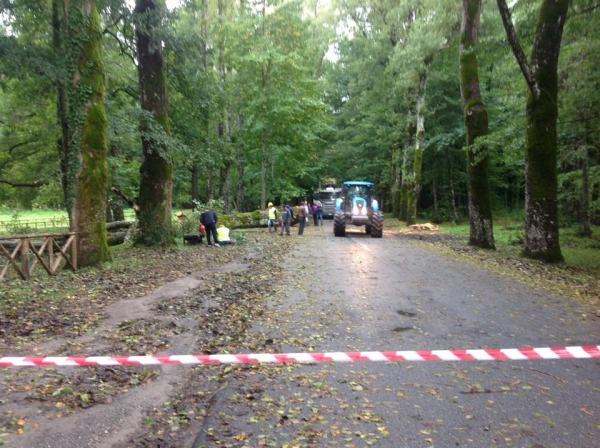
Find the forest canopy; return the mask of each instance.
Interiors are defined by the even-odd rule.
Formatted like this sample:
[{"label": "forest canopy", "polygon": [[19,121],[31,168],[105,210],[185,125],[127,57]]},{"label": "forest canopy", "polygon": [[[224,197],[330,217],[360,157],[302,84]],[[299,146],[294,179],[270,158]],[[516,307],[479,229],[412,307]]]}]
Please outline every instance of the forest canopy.
[{"label": "forest canopy", "polygon": [[[580,225],[583,231],[600,221],[600,76],[600,3],[596,0],[561,0],[566,20],[553,36],[542,34],[540,25],[548,18],[548,1],[432,0],[413,1],[297,0],[290,1],[186,0],[180,1],[134,0],[0,0],[0,205],[13,208],[61,208],[70,212],[86,202],[78,172],[92,161],[80,160],[89,124],[77,135],[86,113],[106,114],[106,128],[95,136],[106,141],[92,151],[105,155],[107,179],[100,184],[107,202],[111,185],[142,202],[147,214],[218,199],[226,210],[249,211],[301,197],[310,199],[311,192],[331,181],[364,180],[374,181],[383,209],[404,220],[473,221],[474,197],[487,184],[491,214],[525,213],[528,225],[545,231],[551,241],[554,230],[542,222],[534,222],[530,211],[542,206],[552,222]],[[467,119],[473,111],[461,85],[465,67],[465,26],[477,27],[470,51],[475,50],[479,103],[486,111],[486,131],[469,140]],[[552,84],[555,88],[555,140],[539,143],[530,131],[536,122],[531,109],[546,110],[534,100],[552,98]],[[536,52],[553,50],[557,59],[556,69],[528,77],[526,67],[535,67]],[[550,175],[550,193],[540,193],[534,165],[540,159],[556,166],[556,175]],[[468,170],[485,160],[485,182],[474,186],[475,172]],[[99,58],[95,69],[87,62],[78,67],[82,54]],[[510,26],[526,60],[520,66]],[[159,202],[151,184],[170,191]],[[92,22],[97,11],[99,23],[96,50]],[[89,110],[91,102],[104,104],[102,113]],[[476,21],[464,21],[464,14],[472,14],[477,5]],[[74,49],[73,40],[88,43]],[[74,39],[78,24],[82,37]],[[100,123],[88,115],[86,123]],[[85,78],[99,72],[102,78]]]}]

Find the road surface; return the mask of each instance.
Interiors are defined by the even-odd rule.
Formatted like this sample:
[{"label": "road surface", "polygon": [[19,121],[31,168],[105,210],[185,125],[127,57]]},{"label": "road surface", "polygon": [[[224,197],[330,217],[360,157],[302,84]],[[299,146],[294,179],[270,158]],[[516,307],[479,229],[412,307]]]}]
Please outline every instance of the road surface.
[{"label": "road surface", "polygon": [[[245,446],[452,447],[600,447],[600,360],[536,360],[493,362],[372,362],[250,367],[234,373],[214,398],[214,403],[192,446]],[[425,249],[397,235],[385,235],[381,240],[368,237],[360,228],[348,229],[347,237],[334,238],[330,220],[322,228],[309,227],[303,236],[293,235],[300,243],[283,261],[290,272],[280,294],[271,299],[269,317],[254,323],[253,331],[270,340],[284,352],[367,351],[500,348],[600,345],[600,322],[592,307],[518,283]]]}]

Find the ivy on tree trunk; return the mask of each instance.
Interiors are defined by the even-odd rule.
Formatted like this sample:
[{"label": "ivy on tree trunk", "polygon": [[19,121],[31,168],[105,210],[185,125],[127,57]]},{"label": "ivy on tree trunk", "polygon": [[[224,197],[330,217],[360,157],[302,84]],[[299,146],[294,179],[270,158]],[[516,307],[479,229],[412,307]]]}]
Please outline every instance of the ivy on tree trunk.
[{"label": "ivy on tree trunk", "polygon": [[476,45],[478,40],[479,22],[482,4],[482,0],[463,0],[460,44],[459,46],[460,86],[466,130],[468,193],[469,205],[470,233],[469,244],[479,247],[489,249],[495,249],[489,182],[487,148],[475,141],[488,133],[488,117],[486,108],[482,100],[480,88],[478,62]]},{"label": "ivy on tree trunk", "polygon": [[169,132],[168,103],[161,38],[156,34],[160,27],[162,13],[157,0],[136,0],[135,10],[139,84],[141,109],[147,114],[143,116],[141,126],[143,155],[140,170],[140,187],[138,203],[140,209],[139,216],[139,233],[136,243],[148,246],[165,246],[174,244],[171,213],[172,205],[173,162],[171,152],[167,143]]},{"label": "ivy on tree trunk", "polygon": [[104,104],[105,90],[101,41],[102,32],[96,0],[75,0],[69,3],[68,12],[70,55],[70,65],[72,76],[71,91],[69,96],[70,110],[70,144],[73,150],[78,152],[78,166],[74,179],[74,189],[75,197],[71,217],[71,230],[81,232],[78,248],[78,260],[81,267],[110,260],[106,231],[107,184],[108,180],[106,131],[107,121]]}]

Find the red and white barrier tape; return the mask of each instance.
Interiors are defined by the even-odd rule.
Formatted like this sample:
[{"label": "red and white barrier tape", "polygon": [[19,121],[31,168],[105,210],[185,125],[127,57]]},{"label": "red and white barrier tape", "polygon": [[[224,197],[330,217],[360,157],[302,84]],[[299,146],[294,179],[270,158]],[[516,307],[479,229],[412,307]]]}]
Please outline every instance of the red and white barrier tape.
[{"label": "red and white barrier tape", "polygon": [[0,357],[0,366],[6,367],[15,366],[88,366],[133,365],[188,364],[209,364],[274,363],[288,363],[292,362],[303,363],[381,361],[493,361],[549,359],[600,358],[600,346],[573,346],[565,347],[503,349],[436,350],[426,351],[387,351],[353,352],[299,353],[277,354],[273,353],[247,354],[185,355],[125,356],[58,357]]}]

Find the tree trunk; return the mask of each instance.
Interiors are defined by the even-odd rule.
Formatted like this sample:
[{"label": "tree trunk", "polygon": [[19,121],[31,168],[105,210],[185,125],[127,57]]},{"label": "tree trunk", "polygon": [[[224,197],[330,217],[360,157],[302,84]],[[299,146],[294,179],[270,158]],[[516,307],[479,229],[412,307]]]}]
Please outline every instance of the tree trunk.
[{"label": "tree trunk", "polygon": [[124,211],[122,206],[121,203],[114,201],[109,201],[109,205],[111,212],[113,221],[124,221],[125,219]]},{"label": "tree trunk", "polygon": [[198,201],[199,199],[199,173],[198,164],[196,163],[195,162],[191,169],[191,196],[193,201]]},{"label": "tree trunk", "polygon": [[[245,167],[244,146],[243,142],[237,145],[237,191],[236,196],[237,210],[241,212],[245,211],[244,198],[244,177]],[[239,113],[238,116],[238,125],[239,129],[243,129],[244,119],[243,114]]]},{"label": "tree trunk", "polygon": [[438,216],[438,210],[439,212],[438,205],[437,190],[436,181],[434,177],[432,187],[433,191],[434,211],[435,216]]},{"label": "tree trunk", "polygon": [[214,198],[214,171],[212,166],[210,166],[207,170],[207,179],[206,183],[207,191],[206,193],[207,197],[207,202],[212,201]]},{"label": "tree trunk", "polygon": [[476,140],[488,133],[488,120],[487,111],[481,96],[478,68],[477,45],[482,0],[463,0],[462,12],[461,37],[459,48],[460,86],[466,129],[468,194],[470,227],[470,235],[469,244],[475,246],[487,249],[495,249],[488,170],[488,159],[487,148],[476,144]]},{"label": "tree trunk", "polygon": [[108,180],[106,135],[107,119],[104,106],[105,91],[102,52],[100,18],[95,0],[79,0],[70,2],[68,6],[69,40],[71,46],[69,54],[73,63],[72,88],[70,96],[70,125],[72,150],[79,149],[78,167],[74,180],[75,196],[71,217],[71,231],[79,232],[78,255],[78,262],[81,267],[111,260],[106,235],[106,224],[107,184]]},{"label": "tree trunk", "polygon": [[[64,81],[60,75],[56,78],[57,92],[57,122],[61,129],[61,133],[57,141],[57,148],[61,178],[61,185],[65,207],[70,211],[69,203],[68,178],[69,157],[70,153],[68,143],[69,139],[68,118],[68,108],[67,91]],[[62,26],[62,21],[60,15],[60,0],[52,0],[52,19],[53,41],[53,51],[57,60],[61,60],[64,49],[61,30]]]},{"label": "tree trunk", "polygon": [[401,213],[401,166],[400,147],[399,142],[395,142],[393,146],[392,151],[392,165],[391,169],[392,189],[392,206],[393,216],[398,219],[400,219]]},{"label": "tree trunk", "polygon": [[[207,31],[208,13],[208,0],[201,0],[201,9],[200,32],[201,37],[200,41],[201,49],[201,65],[206,75],[208,75],[208,35]],[[203,150],[206,155],[211,149],[209,144],[210,122],[211,111],[209,103],[204,105],[205,111],[204,116],[205,120],[203,124],[204,136],[203,138],[204,146]],[[212,157],[211,157],[207,167],[206,190],[206,201],[208,202],[214,200],[214,189],[213,176]]]},{"label": "tree trunk", "polygon": [[[266,209],[266,185],[267,163],[267,142],[266,123],[267,117],[263,115],[262,144],[261,173],[261,199],[260,206],[261,210]],[[267,92],[266,91],[268,79],[268,65],[263,62],[261,74],[262,74],[262,94],[266,96]],[[265,40],[266,32],[266,0],[262,0],[262,36]]]},{"label": "tree trunk", "polygon": [[400,214],[399,219],[402,221],[408,221],[408,204],[412,201],[411,197],[413,189],[413,175],[412,164],[409,165],[414,148],[414,137],[416,133],[416,127],[415,112],[413,109],[414,105],[409,105],[407,112],[407,120],[406,139],[402,158],[400,195],[399,208]]},{"label": "tree trunk", "polygon": [[589,160],[587,147],[585,147],[581,162],[582,181],[581,200],[581,204],[579,216],[579,234],[586,237],[590,237],[592,234],[590,218],[589,173]]},{"label": "tree trunk", "polygon": [[410,202],[407,203],[407,225],[417,224],[417,205],[421,189],[421,177],[424,137],[425,128],[424,127],[424,116],[425,98],[428,64],[426,63],[425,67],[420,76],[417,92],[416,123],[415,146],[414,152],[412,193],[410,197]]},{"label": "tree trunk", "polygon": [[511,48],[518,62],[529,88],[526,111],[527,119],[525,169],[525,247],[523,252],[525,256],[551,263],[563,261],[559,240],[557,155],[558,81],[557,68],[564,24],[567,16],[569,0],[543,0],[540,9],[531,58],[531,64],[527,64],[517,39],[508,8],[505,0],[497,0],[498,5]]},{"label": "tree trunk", "polygon": [[261,210],[266,209],[266,184],[267,162],[267,152],[266,131],[264,128],[262,131],[262,147],[261,170],[261,200],[260,204]]},{"label": "tree trunk", "polygon": [[139,219],[139,234],[135,243],[149,246],[167,246],[175,243],[172,233],[172,219],[171,215],[173,163],[170,149],[164,142],[164,136],[153,136],[156,132],[150,120],[154,120],[165,134],[169,135],[168,101],[161,42],[155,33],[161,22],[158,0],[136,0],[135,13],[137,17],[136,35],[137,41],[138,70],[140,89],[141,109],[151,115],[142,118],[142,141],[143,155],[140,170],[140,187],[138,204],[140,208]]},{"label": "tree trunk", "polygon": [[450,153],[448,148],[446,148],[446,157],[449,176],[449,183],[450,187],[451,201],[453,211],[454,223],[458,223],[459,219],[456,204],[456,199],[454,185],[453,180],[452,159],[451,161]]}]

